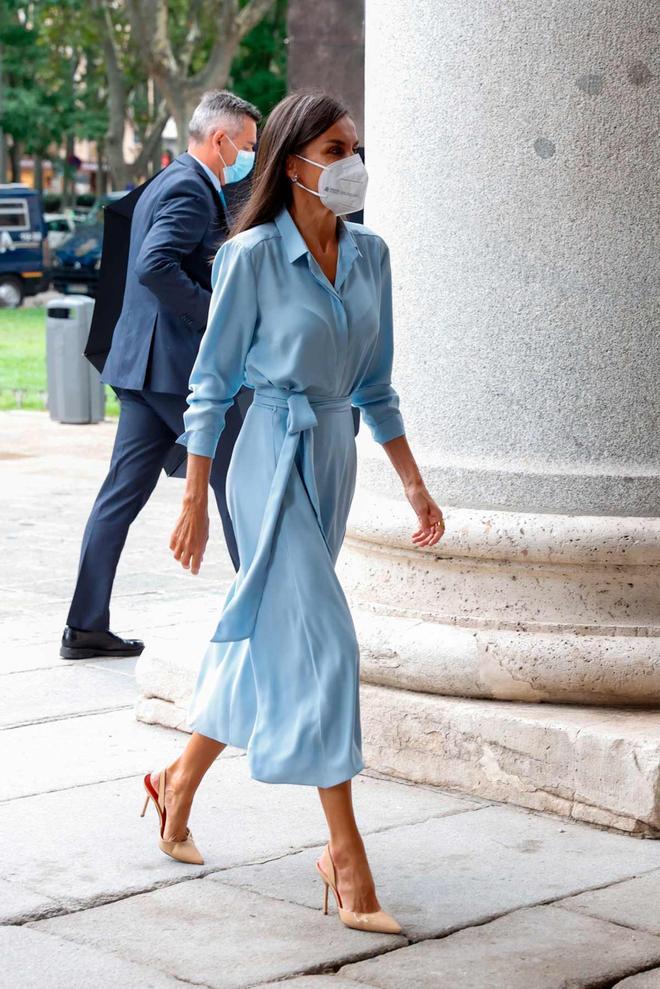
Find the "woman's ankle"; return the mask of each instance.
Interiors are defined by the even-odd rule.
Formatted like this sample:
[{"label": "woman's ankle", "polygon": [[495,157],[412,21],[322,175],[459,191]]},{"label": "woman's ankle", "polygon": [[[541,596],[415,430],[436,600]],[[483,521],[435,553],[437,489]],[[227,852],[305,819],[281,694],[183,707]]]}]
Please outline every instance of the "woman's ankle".
[{"label": "woman's ankle", "polygon": [[329,849],[333,860],[337,868],[341,868],[347,866],[357,858],[366,857],[366,852],[363,840],[358,832],[356,835],[341,836],[329,841]]},{"label": "woman's ankle", "polygon": [[179,798],[187,798],[192,800],[197,787],[197,783],[186,770],[186,769],[176,762],[169,766],[166,771],[167,775],[166,778],[167,788],[176,793]]}]

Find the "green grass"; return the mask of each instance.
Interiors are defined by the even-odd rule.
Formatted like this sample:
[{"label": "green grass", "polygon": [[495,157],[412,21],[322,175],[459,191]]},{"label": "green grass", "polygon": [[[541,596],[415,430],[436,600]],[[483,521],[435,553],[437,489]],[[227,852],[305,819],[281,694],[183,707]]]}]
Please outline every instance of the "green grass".
[{"label": "green grass", "polygon": [[[45,307],[0,309],[0,409],[28,409],[47,410],[47,400],[46,336],[45,332],[46,312]],[[119,403],[111,387],[105,386],[106,398],[105,416],[112,417],[119,415]]]}]

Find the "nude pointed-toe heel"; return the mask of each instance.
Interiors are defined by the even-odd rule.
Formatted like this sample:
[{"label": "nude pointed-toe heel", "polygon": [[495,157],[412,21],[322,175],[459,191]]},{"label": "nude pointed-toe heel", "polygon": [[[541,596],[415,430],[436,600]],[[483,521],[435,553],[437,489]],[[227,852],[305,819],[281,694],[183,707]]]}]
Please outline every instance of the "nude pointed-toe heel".
[{"label": "nude pointed-toe heel", "polygon": [[331,871],[330,876],[320,867],[320,859],[315,862],[316,868],[324,883],[324,903],[323,910],[324,914],[328,914],[328,890],[332,889],[337,905],[340,920],[347,926],[354,929],[382,933],[400,933],[402,929],[394,917],[385,911],[381,910],[365,913],[361,913],[344,908],[336,884],[336,873],[329,846],[326,845]]},{"label": "nude pointed-toe heel", "polygon": [[204,864],[204,860],[193,840],[192,832],[187,828],[186,838],[182,840],[165,840],[163,836],[165,828],[166,817],[165,804],[165,790],[166,770],[162,769],[159,774],[159,788],[157,793],[151,782],[151,773],[146,774],[144,778],[144,786],[147,793],[142,811],[140,816],[144,817],[150,800],[154,803],[159,816],[160,824],[159,847],[167,855],[179,861],[189,864]]}]

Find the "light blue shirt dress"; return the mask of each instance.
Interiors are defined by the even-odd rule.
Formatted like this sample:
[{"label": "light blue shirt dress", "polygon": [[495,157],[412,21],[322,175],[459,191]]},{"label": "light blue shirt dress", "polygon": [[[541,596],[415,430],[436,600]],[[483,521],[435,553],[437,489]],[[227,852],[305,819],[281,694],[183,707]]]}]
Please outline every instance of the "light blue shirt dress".
[{"label": "light blue shirt dress", "polygon": [[359,696],[359,651],[354,625],[335,568],[355,487],[356,449],[351,403],[357,406],[376,443],[384,443],[405,433],[397,394],[391,383],[393,351],[392,292],[389,250],[382,238],[368,227],[340,220],[338,262],[334,285],[326,277],[285,207],[274,220],[244,231],[222,245],[213,262],[209,319],[191,375],[184,433],[176,439],[192,453],[213,458],[228,408],[243,384],[255,390],[235,446],[227,475],[228,506],[242,564],[227,594],[217,627],[202,660],[187,718],[193,731],[246,750],[251,777],[264,781],[328,787],[347,780],[363,769]]}]

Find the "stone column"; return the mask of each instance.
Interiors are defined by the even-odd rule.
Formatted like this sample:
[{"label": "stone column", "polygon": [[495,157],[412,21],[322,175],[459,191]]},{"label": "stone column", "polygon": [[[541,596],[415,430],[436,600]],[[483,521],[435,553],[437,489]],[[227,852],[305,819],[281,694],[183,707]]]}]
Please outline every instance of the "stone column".
[{"label": "stone column", "polygon": [[445,511],[447,531],[437,548],[419,552],[409,542],[415,520],[382,450],[362,430],[360,482],[339,570],[355,611],[362,647],[364,737],[368,765],[413,779],[451,786],[636,832],[660,830],[660,413],[660,353],[657,324],[657,205],[658,145],[654,135],[657,77],[651,67],[655,14],[651,2],[478,3],[366,0],[365,143],[370,179],[365,219],[390,245],[393,269],[396,355],[394,374],[410,442],[429,488]]}]

